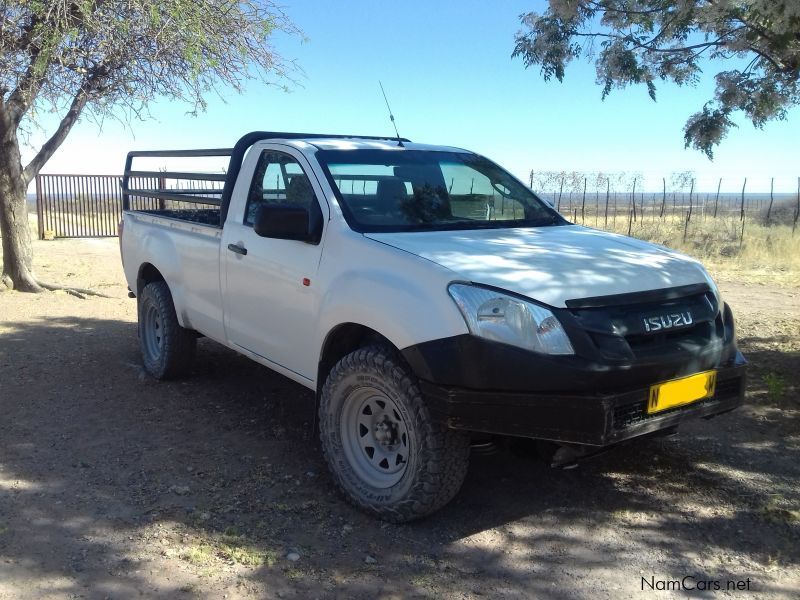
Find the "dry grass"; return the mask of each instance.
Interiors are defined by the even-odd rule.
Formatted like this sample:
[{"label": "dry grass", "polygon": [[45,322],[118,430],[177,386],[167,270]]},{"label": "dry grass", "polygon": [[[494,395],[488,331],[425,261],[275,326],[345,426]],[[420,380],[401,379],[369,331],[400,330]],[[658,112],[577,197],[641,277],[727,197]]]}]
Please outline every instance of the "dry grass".
[{"label": "dry grass", "polygon": [[[751,217],[745,220],[743,242],[741,241],[742,223],[738,216],[712,217],[693,216],[684,235],[685,219],[677,216],[666,216],[660,219],[647,215],[645,219],[631,223],[630,232],[631,236],[668,247],[700,259],[715,277],[720,276],[726,279],[744,280],[748,282],[792,286],[800,285],[800,229],[793,237],[791,227],[786,225],[765,226],[758,223]],[[627,235],[629,226],[628,215],[617,215],[616,222],[610,221],[606,230]],[[594,218],[587,215],[586,225],[594,226]]]}]

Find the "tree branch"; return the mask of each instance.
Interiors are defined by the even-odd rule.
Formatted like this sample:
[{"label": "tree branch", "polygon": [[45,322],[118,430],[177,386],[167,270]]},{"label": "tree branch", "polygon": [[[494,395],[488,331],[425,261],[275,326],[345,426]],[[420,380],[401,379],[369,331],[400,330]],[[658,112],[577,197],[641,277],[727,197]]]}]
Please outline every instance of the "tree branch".
[{"label": "tree branch", "polygon": [[751,45],[749,49],[759,57],[772,64],[776,71],[780,72],[784,72],[786,69],[777,63],[777,61],[759,49],[754,46],[756,45]]},{"label": "tree branch", "polygon": [[660,13],[664,11],[664,7],[642,10],[636,10],[627,8],[625,9],[620,9],[595,1],[591,0],[586,3],[599,11],[612,12],[622,14],[648,15]]},{"label": "tree branch", "polygon": [[9,96],[7,104],[15,123],[19,123],[31,104],[31,100],[36,96],[38,89],[42,86],[40,81],[37,86],[35,73],[37,68],[36,64],[39,54],[39,49],[32,49],[29,63],[27,68],[18,81],[16,86]]},{"label": "tree branch", "polygon": [[85,83],[80,89],[73,100],[68,111],[62,119],[53,135],[44,143],[36,155],[24,169],[22,175],[24,183],[27,186],[62,143],[78,119],[82,111],[89,99],[88,84]]},{"label": "tree branch", "polygon": [[36,282],[47,291],[62,291],[84,300],[86,295],[105,298],[111,298],[111,296],[85,288],[77,288],[73,287],[47,283],[39,281]]},{"label": "tree branch", "polygon": [[[18,80],[15,88],[9,96],[8,103],[14,122],[19,124],[25,114],[32,104],[43,84],[51,62],[48,58],[46,65],[36,65],[41,55],[42,49],[40,44],[34,43],[34,37],[37,26],[44,26],[45,20],[39,19],[36,15],[32,15],[29,24],[23,28],[23,33],[19,40],[20,50],[27,49],[29,53],[29,60],[28,67]],[[42,70],[37,77],[37,68]]]},{"label": "tree branch", "polygon": [[591,38],[598,37],[602,37],[630,43],[634,48],[659,53],[681,53],[700,48],[704,48],[724,45],[726,41],[722,38],[731,32],[729,32],[715,40],[696,44],[688,46],[665,48],[661,48],[650,46],[650,42],[644,44],[634,40],[628,35],[616,35],[597,32],[581,33],[583,32],[572,32],[571,35],[578,37],[587,37]]}]

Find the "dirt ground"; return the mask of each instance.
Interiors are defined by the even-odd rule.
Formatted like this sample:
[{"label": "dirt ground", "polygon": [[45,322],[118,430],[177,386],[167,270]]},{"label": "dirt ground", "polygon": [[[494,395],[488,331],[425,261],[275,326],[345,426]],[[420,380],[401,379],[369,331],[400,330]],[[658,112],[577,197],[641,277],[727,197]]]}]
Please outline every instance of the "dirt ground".
[{"label": "dirt ground", "polygon": [[[98,289],[113,297],[82,299],[60,292],[37,295],[0,292],[0,598],[419,598],[615,598],[648,595],[686,576],[700,589],[704,580],[721,582],[722,592],[688,591],[698,597],[750,597],[797,598],[800,574],[800,290],[720,280],[720,288],[738,317],[740,345],[752,364],[747,405],[731,414],[687,426],[674,438],[644,441],[611,452],[569,471],[552,470],[536,459],[506,452],[474,457],[464,488],[450,505],[425,521],[399,526],[382,523],[353,510],[334,490],[312,433],[313,397],[307,390],[209,341],[201,340],[193,378],[163,384],[146,377],[140,366],[135,325],[135,301],[126,299],[116,242],[112,240],[36,242],[37,271],[44,280]],[[729,579],[750,589],[725,592]]]}]

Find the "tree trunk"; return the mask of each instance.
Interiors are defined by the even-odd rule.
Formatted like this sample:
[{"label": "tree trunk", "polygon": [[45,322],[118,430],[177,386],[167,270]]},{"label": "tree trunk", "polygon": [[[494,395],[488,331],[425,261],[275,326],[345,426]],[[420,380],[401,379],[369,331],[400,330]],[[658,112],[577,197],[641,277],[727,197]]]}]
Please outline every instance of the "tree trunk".
[{"label": "tree trunk", "polygon": [[43,292],[33,274],[33,258],[31,234],[29,224],[26,197],[26,187],[23,178],[20,152],[15,128],[11,123],[5,110],[0,109],[0,236],[2,236],[3,262],[2,274],[0,280],[6,287],[27,292]]}]

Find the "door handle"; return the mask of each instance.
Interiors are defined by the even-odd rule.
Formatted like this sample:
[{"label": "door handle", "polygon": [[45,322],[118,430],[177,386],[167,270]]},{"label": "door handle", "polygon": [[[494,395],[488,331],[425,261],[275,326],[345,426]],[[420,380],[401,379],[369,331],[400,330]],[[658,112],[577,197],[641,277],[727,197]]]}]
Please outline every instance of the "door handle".
[{"label": "door handle", "polygon": [[227,248],[231,251],[238,254],[243,255],[247,255],[248,252],[246,248],[240,245],[236,244],[228,244]]}]

